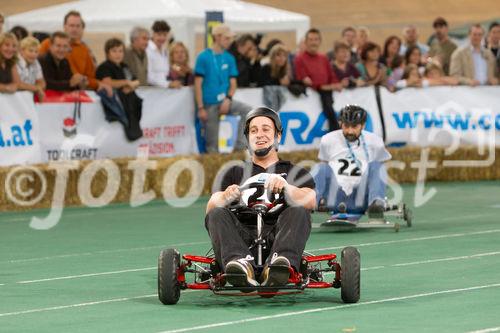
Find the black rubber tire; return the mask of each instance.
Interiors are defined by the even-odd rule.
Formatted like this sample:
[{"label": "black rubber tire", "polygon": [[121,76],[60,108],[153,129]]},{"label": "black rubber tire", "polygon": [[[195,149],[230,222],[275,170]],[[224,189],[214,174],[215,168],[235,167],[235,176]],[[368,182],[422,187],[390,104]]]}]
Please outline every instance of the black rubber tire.
[{"label": "black rubber tire", "polygon": [[177,277],[177,271],[180,266],[180,253],[175,249],[169,248],[161,251],[158,260],[158,297],[161,302],[166,305],[172,305],[177,303],[180,297],[180,286]]},{"label": "black rubber tire", "polygon": [[405,205],[404,210],[404,220],[406,221],[407,225],[407,227],[411,227],[412,226],[412,222],[413,214],[411,210],[407,207]]},{"label": "black rubber tire", "polygon": [[344,303],[355,303],[359,301],[360,297],[360,255],[357,249],[353,247],[347,247],[342,250],[341,257],[341,297]]}]

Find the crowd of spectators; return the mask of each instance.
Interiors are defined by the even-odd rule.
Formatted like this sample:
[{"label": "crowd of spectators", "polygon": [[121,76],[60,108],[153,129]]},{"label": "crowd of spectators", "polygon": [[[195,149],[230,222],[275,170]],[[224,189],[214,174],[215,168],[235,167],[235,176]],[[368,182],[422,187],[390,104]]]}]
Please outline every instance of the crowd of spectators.
[{"label": "crowd of spectators", "polygon": [[[46,89],[61,91],[88,89],[96,91],[104,98],[121,100],[122,115],[115,115],[126,127],[127,138],[134,139],[141,135],[140,128],[133,127],[140,118],[140,98],[133,92],[137,87],[146,85],[172,89],[194,85],[198,118],[207,125],[207,133],[217,132],[216,115],[229,113],[243,116],[249,107],[231,99],[238,87],[264,87],[264,104],[278,110],[284,104],[285,89],[298,96],[309,87],[319,92],[323,109],[331,130],[339,128],[333,111],[332,91],[375,85],[384,86],[393,91],[407,87],[423,87],[439,85],[495,85],[499,84],[500,58],[500,23],[494,21],[486,30],[479,24],[470,25],[468,42],[459,48],[448,34],[448,22],[440,16],[433,21],[434,33],[428,44],[420,42],[417,28],[412,25],[405,26],[401,36],[390,35],[381,46],[370,39],[370,30],[365,27],[347,27],[342,30],[338,40],[333,41],[331,50],[325,54],[321,53],[322,36],[319,30],[310,28],[292,53],[280,40],[274,39],[261,48],[260,38],[247,33],[237,36],[225,25],[212,29],[215,45],[195,56],[196,68],[190,68],[190,53],[182,41],[175,41],[168,23],[163,20],[154,21],[150,29],[135,26],[130,33],[130,45],[125,48],[124,42],[114,38],[105,43],[106,60],[98,66],[92,51],[83,40],[85,23],[79,12],[71,11],[64,17],[61,30],[40,41],[35,38],[22,26],[17,26],[6,32],[2,32],[4,17],[0,13],[0,92],[7,93],[23,90],[34,92],[39,100],[43,100]],[[215,150],[216,142],[208,141],[209,150]]]}]

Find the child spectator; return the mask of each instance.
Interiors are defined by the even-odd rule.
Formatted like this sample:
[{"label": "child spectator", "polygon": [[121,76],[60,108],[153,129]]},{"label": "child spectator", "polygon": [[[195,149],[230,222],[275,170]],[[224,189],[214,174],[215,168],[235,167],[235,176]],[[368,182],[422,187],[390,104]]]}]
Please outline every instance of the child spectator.
[{"label": "child spectator", "polygon": [[105,111],[107,121],[119,120],[123,125],[127,138],[132,141],[142,137],[142,130],[139,123],[142,113],[142,99],[136,95],[135,90],[141,83],[133,77],[127,66],[123,63],[125,48],[123,42],[116,38],[112,38],[105,42],[105,51],[107,60],[98,66],[96,73],[96,77],[104,83],[111,86],[114,92],[111,98],[103,91],[98,92],[101,98]]},{"label": "child spectator", "polygon": [[35,37],[27,37],[20,41],[20,55],[21,55],[17,64],[17,68],[20,78],[19,89],[30,91],[36,94],[41,102],[45,95],[44,91],[46,87],[46,83],[43,76],[41,65],[37,59],[39,52],[38,50],[40,43]]}]

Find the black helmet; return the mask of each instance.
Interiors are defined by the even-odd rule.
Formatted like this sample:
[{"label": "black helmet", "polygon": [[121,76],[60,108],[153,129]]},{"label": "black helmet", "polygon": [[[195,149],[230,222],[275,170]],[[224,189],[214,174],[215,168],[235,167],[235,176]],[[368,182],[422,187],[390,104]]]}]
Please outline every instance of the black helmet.
[{"label": "black helmet", "polygon": [[345,124],[348,125],[354,125],[363,124],[366,122],[367,116],[367,111],[361,107],[356,105],[346,105],[341,109],[340,114],[340,121]]},{"label": "black helmet", "polygon": [[269,108],[265,107],[260,107],[250,111],[247,115],[245,121],[245,125],[244,134],[248,139],[250,121],[254,118],[257,117],[262,116],[270,118],[273,122],[275,126],[276,131],[276,135],[281,134],[282,132],[282,126],[281,121],[278,114],[273,110]]}]

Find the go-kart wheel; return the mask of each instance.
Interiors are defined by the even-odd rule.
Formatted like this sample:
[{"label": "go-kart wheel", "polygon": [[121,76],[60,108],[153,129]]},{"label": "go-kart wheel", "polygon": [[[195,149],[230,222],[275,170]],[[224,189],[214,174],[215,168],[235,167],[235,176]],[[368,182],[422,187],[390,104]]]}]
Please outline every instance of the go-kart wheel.
[{"label": "go-kart wheel", "polygon": [[166,305],[176,304],[180,297],[180,286],[177,277],[177,271],[180,266],[180,253],[175,249],[169,248],[161,251],[158,260],[158,295],[161,302]]},{"label": "go-kart wheel", "polygon": [[407,207],[405,205],[404,210],[404,216],[403,214],[404,219],[406,222],[408,227],[411,227],[412,225],[412,220],[413,214],[411,210]]},{"label": "go-kart wheel", "polygon": [[355,303],[359,301],[360,295],[360,255],[357,249],[353,247],[347,247],[342,250],[341,257],[341,296],[342,300],[346,303]]}]

